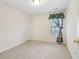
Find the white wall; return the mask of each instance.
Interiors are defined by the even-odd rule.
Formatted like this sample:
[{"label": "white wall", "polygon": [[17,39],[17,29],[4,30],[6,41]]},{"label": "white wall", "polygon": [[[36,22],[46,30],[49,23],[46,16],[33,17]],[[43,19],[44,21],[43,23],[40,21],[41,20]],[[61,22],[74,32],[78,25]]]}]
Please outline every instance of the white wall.
[{"label": "white wall", "polygon": [[[49,15],[51,14],[46,14],[44,15],[43,15],[39,16],[41,15],[33,17],[32,19],[33,21],[32,22],[32,26],[33,32],[32,30],[33,34],[32,39],[35,40],[48,41],[52,42],[56,42],[56,39],[53,39],[55,38],[51,36],[51,24],[50,26]],[[64,39],[64,43],[66,43],[65,35],[66,34],[64,31],[66,30],[63,30],[63,33],[64,35],[63,34]],[[64,27],[65,25],[65,20],[64,22]]]},{"label": "white wall", "polygon": [[50,41],[52,42],[53,40],[51,37],[51,31],[50,27],[51,29],[50,24],[48,18],[49,20],[49,14],[45,14],[47,15],[36,16],[32,18],[33,22],[32,20],[32,27],[33,31],[32,32],[33,34],[32,39],[35,40]]},{"label": "white wall", "polygon": [[[77,36],[79,39],[79,16],[78,14],[77,23]],[[79,59],[79,45],[76,45],[77,50],[77,54],[78,58]]]},{"label": "white wall", "polygon": [[77,32],[77,27],[76,23],[77,17],[77,0],[70,0],[69,6],[67,12],[66,25],[66,32],[67,36],[66,34],[67,38],[67,46],[73,58],[73,59],[77,59],[77,56],[76,47],[74,43],[74,39],[75,39],[77,35],[76,30]]},{"label": "white wall", "polygon": [[78,15],[77,22],[77,35],[79,38],[79,17]]},{"label": "white wall", "polygon": [[30,17],[24,14],[13,8],[11,8],[11,7],[4,4],[0,2],[0,52],[4,51],[10,48],[15,47],[15,46],[20,44],[24,42],[30,38],[30,32],[31,34],[30,27],[31,27],[30,24],[31,22]]}]

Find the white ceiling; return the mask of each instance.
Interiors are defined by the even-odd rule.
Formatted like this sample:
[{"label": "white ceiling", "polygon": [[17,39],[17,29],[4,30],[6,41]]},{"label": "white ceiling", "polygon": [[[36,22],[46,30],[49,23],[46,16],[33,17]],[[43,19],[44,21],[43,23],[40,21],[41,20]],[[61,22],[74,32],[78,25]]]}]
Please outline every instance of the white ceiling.
[{"label": "white ceiling", "polygon": [[35,6],[32,1],[33,0],[0,0],[1,1],[11,6],[16,8],[21,11],[30,15],[38,15],[50,12],[50,11],[54,11],[52,12],[57,11],[58,11],[66,9],[68,4],[68,0],[42,0],[40,1],[40,5],[39,6]]}]

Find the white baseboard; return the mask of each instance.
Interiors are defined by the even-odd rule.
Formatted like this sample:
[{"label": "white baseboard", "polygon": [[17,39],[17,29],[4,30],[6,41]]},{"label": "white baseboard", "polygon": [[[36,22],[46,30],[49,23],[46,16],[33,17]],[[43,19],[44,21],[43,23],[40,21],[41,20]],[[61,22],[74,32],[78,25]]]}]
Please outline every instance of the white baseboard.
[{"label": "white baseboard", "polygon": [[17,44],[13,44],[13,45],[4,49],[0,50],[0,53],[4,52],[13,48],[24,43],[25,42],[27,41],[20,41],[22,42],[17,42]]}]

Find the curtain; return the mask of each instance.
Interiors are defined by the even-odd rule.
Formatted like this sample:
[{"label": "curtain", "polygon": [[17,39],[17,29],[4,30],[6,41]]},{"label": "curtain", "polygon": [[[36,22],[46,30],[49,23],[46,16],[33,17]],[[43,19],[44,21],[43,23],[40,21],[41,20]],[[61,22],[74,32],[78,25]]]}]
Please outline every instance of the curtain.
[{"label": "curtain", "polygon": [[51,36],[52,34],[55,38],[55,40],[56,38],[58,43],[62,43],[63,41],[63,35],[62,31],[63,27],[63,20],[65,16],[64,17],[64,13],[56,13],[58,14],[53,14],[49,15],[49,19],[51,24]]}]

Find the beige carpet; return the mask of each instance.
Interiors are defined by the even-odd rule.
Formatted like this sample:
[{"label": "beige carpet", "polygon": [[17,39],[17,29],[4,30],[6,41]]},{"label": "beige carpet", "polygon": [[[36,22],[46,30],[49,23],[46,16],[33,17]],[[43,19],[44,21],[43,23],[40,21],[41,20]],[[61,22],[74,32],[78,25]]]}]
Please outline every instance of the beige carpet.
[{"label": "beige carpet", "polygon": [[46,42],[34,41],[29,41],[21,45],[7,51],[2,53],[0,53],[0,59],[72,59],[67,49],[64,45],[59,45],[55,43]]}]

